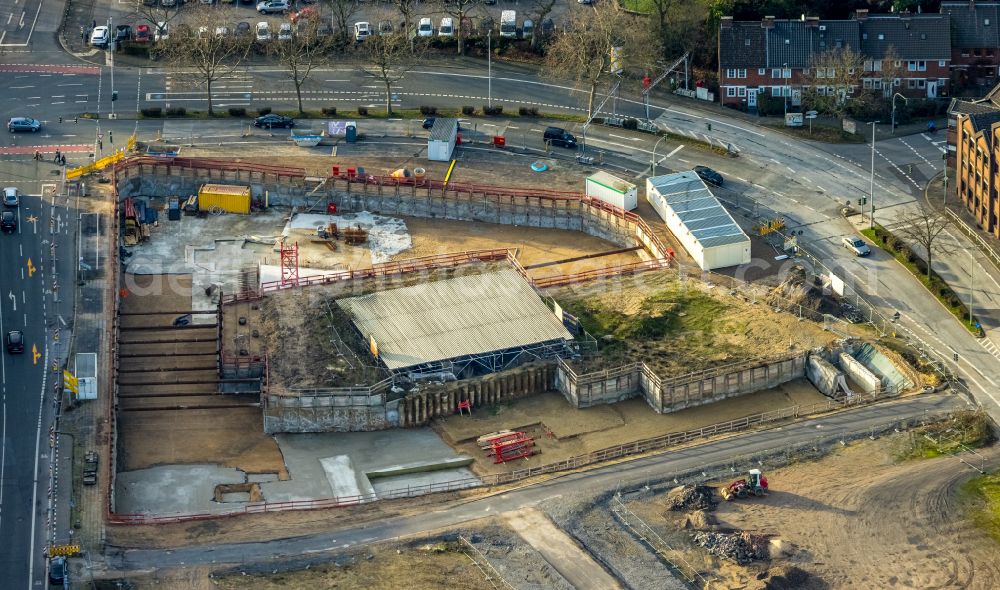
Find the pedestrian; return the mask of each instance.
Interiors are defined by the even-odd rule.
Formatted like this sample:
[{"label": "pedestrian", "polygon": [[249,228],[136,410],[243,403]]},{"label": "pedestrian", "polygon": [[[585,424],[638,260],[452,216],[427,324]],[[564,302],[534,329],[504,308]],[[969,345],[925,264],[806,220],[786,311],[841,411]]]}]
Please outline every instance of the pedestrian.
[{"label": "pedestrian", "polygon": [[87,35],[87,32],[84,26],[80,25],[80,29],[81,38],[85,43]]},{"label": "pedestrian", "polygon": [[63,121],[63,117],[61,116],[59,116],[58,122],[61,124]]},{"label": "pedestrian", "polygon": [[102,140],[99,139],[98,142],[98,146],[99,150],[103,151],[103,144]]},{"label": "pedestrian", "polygon": [[113,132],[110,130],[109,129],[108,135],[110,144],[114,145],[113,136]]},{"label": "pedestrian", "polygon": [[57,149],[55,152],[55,156],[54,160],[57,164],[60,160],[61,154],[60,150]]},{"label": "pedestrian", "polygon": [[64,153],[61,157],[61,165],[64,166],[66,165],[66,158]]},{"label": "pedestrian", "polygon": [[94,20],[93,20],[91,29],[93,30],[93,29],[97,27],[96,19]]}]

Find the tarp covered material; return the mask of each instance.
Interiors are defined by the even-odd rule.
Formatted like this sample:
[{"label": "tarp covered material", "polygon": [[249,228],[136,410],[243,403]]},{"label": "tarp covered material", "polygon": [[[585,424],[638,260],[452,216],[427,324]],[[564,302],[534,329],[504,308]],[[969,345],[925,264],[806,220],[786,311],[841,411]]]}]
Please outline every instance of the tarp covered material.
[{"label": "tarp covered material", "polygon": [[454,278],[339,300],[338,305],[350,315],[366,341],[374,340],[372,348],[391,371],[451,359],[494,352],[559,340],[572,340],[572,336],[519,273],[511,268],[500,271]]}]

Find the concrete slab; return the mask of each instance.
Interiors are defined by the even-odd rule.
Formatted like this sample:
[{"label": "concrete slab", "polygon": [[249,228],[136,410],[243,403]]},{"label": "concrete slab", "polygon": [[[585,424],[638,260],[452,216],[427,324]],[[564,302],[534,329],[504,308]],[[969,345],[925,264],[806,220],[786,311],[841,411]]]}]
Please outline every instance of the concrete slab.
[{"label": "concrete slab", "polygon": [[241,470],[210,465],[170,465],[118,473],[116,477],[116,511],[120,513],[149,513],[160,514],[209,512],[229,510],[238,503],[231,502],[219,503],[214,501],[215,487],[219,484],[233,484],[246,482],[246,475]]},{"label": "concrete slab", "polygon": [[329,457],[319,459],[335,497],[363,496],[372,493],[369,489],[362,490],[359,484],[359,479],[349,456],[344,455]]}]

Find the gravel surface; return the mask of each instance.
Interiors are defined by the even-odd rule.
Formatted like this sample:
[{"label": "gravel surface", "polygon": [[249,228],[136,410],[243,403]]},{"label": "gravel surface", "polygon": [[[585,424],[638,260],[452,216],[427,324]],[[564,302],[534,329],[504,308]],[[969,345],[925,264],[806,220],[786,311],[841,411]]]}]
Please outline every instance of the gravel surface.
[{"label": "gravel surface", "polygon": [[651,551],[615,520],[608,506],[608,499],[581,498],[564,498],[543,507],[546,513],[600,563],[617,577],[625,586],[634,590],[683,590],[688,587],[675,576],[672,570]]},{"label": "gravel surface", "polygon": [[573,590],[573,588],[537,551],[509,529],[495,524],[491,524],[474,530],[463,531],[462,535],[473,544],[506,581],[520,590]]}]

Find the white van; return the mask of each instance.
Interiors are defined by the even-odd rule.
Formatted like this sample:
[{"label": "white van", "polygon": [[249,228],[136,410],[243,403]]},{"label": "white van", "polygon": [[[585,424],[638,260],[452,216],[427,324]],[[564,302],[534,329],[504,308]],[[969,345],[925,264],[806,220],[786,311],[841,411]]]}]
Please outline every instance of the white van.
[{"label": "white van", "polygon": [[531,39],[534,29],[534,24],[532,20],[528,19],[523,21],[522,32],[522,39]]},{"label": "white van", "polygon": [[516,12],[512,10],[505,10],[501,12],[500,27],[500,37],[507,38],[516,38],[517,34],[517,29]]},{"label": "white van", "polygon": [[433,34],[433,29],[432,22],[430,18],[424,17],[419,20],[417,32],[417,37],[431,37]]},{"label": "white van", "polygon": [[450,17],[445,17],[441,19],[439,28],[438,32],[438,36],[443,37],[452,37],[454,34],[453,19]]}]

